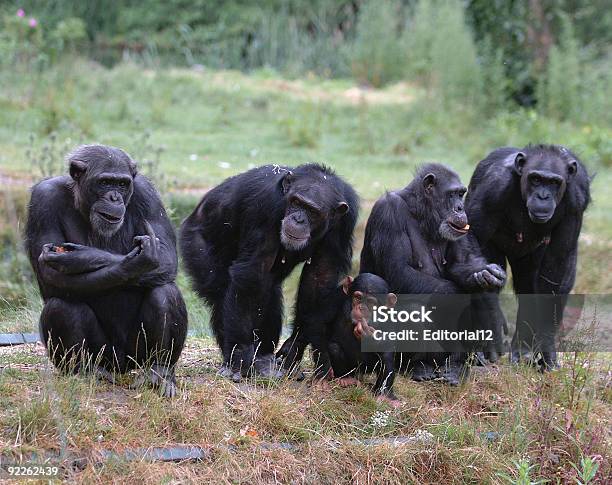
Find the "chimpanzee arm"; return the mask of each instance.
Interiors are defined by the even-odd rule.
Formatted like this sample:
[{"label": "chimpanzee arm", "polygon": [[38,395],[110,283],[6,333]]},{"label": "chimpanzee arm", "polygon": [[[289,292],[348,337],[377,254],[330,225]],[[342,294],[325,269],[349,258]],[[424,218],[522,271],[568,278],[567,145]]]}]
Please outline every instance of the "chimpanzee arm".
[{"label": "chimpanzee arm", "polygon": [[137,175],[134,180],[135,190],[131,204],[135,204],[141,212],[141,220],[146,221],[143,226],[138,228],[138,234],[149,234],[149,228],[154,233],[157,244],[156,248],[158,265],[152,269],[143,273],[137,273],[135,278],[130,281],[130,285],[145,287],[154,287],[173,282],[176,278],[178,262],[176,247],[176,238],[175,233],[159,195],[148,179]]},{"label": "chimpanzee arm", "polygon": [[[69,274],[80,274],[95,271],[107,266],[119,263],[123,259],[124,255],[114,254],[104,250],[73,243],[47,243],[42,248],[51,248],[47,260],[47,264],[52,268],[62,273]],[[62,252],[55,252],[52,248],[59,245],[63,250]]]},{"label": "chimpanzee arm", "polygon": [[501,288],[505,284],[506,276],[505,271],[499,266],[495,264],[487,264],[487,261],[482,256],[476,240],[473,235],[468,235],[460,239],[449,244],[449,249],[446,256],[447,261],[446,272],[451,280],[463,289],[468,291],[484,289]]},{"label": "chimpanzee arm", "polygon": [[536,283],[537,292],[543,294],[568,294],[574,284],[577,254],[578,238],[582,224],[582,213],[567,216],[555,228],[551,234],[549,243],[545,250]]}]

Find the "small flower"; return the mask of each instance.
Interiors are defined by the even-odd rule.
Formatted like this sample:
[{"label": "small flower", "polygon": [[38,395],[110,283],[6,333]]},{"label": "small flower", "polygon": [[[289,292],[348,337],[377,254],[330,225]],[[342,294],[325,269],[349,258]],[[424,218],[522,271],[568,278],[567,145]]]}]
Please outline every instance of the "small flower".
[{"label": "small flower", "polygon": [[191,154],[189,157],[190,161],[196,161],[198,159],[198,155],[196,154]]},{"label": "small flower", "polygon": [[38,24],[36,19],[34,18],[30,18],[29,21],[29,25],[31,28],[35,28],[37,25]]},{"label": "small flower", "polygon": [[17,14],[16,15],[21,18],[23,18],[25,15],[25,11],[21,8],[17,10]]},{"label": "small flower", "polygon": [[231,167],[231,164],[227,162],[221,161],[217,163],[220,168],[227,169]]}]

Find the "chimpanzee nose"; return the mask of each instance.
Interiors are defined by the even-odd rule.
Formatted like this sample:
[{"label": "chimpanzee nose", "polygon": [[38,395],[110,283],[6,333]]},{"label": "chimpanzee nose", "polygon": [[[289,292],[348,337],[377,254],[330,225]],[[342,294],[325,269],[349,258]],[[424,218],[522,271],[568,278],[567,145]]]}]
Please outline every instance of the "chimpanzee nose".
[{"label": "chimpanzee nose", "polygon": [[537,195],[538,199],[543,200],[547,200],[550,198],[550,194],[546,192],[538,192]]},{"label": "chimpanzee nose", "polygon": [[296,214],[294,218],[295,222],[300,224],[304,223],[304,216],[302,214],[298,213],[299,214]]},{"label": "chimpanzee nose", "polygon": [[463,204],[458,204],[455,209],[456,212],[460,213],[464,212],[464,208]]},{"label": "chimpanzee nose", "polygon": [[120,197],[118,193],[116,192],[111,192],[109,195],[110,201],[113,202],[118,202],[120,201]]}]

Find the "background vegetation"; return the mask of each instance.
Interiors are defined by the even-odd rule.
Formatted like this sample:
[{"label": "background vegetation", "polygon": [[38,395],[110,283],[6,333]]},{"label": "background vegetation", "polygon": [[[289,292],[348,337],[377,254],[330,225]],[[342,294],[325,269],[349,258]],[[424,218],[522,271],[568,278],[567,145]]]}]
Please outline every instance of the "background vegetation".
[{"label": "background vegetation", "polygon": [[[355,272],[369,207],[385,191],[408,183],[417,164],[435,160],[452,166],[467,183],[475,164],[497,146],[544,142],[564,144],[577,153],[594,174],[593,199],[581,238],[576,293],[609,293],[612,288],[612,194],[612,87],[610,79],[612,14],[605,1],[539,0],[509,1],[370,1],[314,0],[119,2],[59,0],[0,2],[0,332],[36,331],[40,300],[21,243],[29,186],[42,177],[64,173],[64,154],[77,143],[100,142],[124,147],[157,184],[177,225],[204,192],[226,177],[262,163],[298,164],[312,160],[326,162],[358,189],[363,203],[356,241]],[[362,390],[319,394],[287,382],[273,388],[238,387],[214,380],[214,359],[195,338],[209,335],[207,314],[181,274],[179,282],[188,301],[194,355],[186,353],[182,369],[183,400],[167,405],[150,392],[135,394],[94,383],[48,376],[40,349],[0,355],[0,453],[24,449],[76,451],[149,443],[182,442],[244,445],[246,425],[257,430],[242,450],[221,451],[214,461],[220,472],[213,478],[273,481],[284,464],[304,480],[358,477],[362,483],[377,477],[398,481],[477,483],[540,478],[569,481],[584,475],[610,451],[610,361],[600,355],[568,356],[556,378],[504,367],[477,376],[459,391],[401,381],[399,393],[407,404],[400,412],[381,408]],[[354,446],[353,439],[415,433],[419,429],[433,433],[434,442],[426,451],[368,450]],[[297,443],[302,457],[317,465],[304,466],[291,451],[250,448],[261,440]],[[150,472],[185,478],[211,478],[200,469],[160,467]],[[138,464],[103,468],[102,477],[143,476]],[[329,440],[340,442],[333,465],[328,463]],[[287,303],[292,301],[296,275],[285,286]],[[142,437],[142,416],[154,424]],[[99,473],[91,468],[81,479],[86,481]],[[381,412],[388,417],[383,426],[375,415]],[[104,419],[97,413],[102,405],[110,418]],[[254,466],[262,459],[269,467]]]}]

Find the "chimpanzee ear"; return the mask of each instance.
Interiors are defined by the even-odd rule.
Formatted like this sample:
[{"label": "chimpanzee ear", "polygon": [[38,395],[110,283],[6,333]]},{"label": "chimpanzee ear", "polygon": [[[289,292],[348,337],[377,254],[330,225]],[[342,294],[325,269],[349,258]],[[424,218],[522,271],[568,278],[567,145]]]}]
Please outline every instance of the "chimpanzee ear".
[{"label": "chimpanzee ear", "polygon": [[577,162],[574,160],[572,160],[568,162],[567,170],[570,177],[576,174],[577,170]]},{"label": "chimpanzee ear", "polygon": [[345,202],[340,202],[336,208],[335,211],[335,215],[339,217],[340,217],[346,214],[349,210],[349,205]]},{"label": "chimpanzee ear", "polygon": [[360,291],[355,291],[353,294],[353,299],[358,301],[359,303],[363,298],[363,293]]},{"label": "chimpanzee ear", "polygon": [[82,174],[84,174],[87,168],[87,164],[85,162],[78,160],[71,160],[69,164],[69,172],[72,179],[76,181],[80,178]]},{"label": "chimpanzee ear", "polygon": [[515,157],[514,164],[514,169],[516,173],[520,176],[522,176],[523,168],[526,162],[526,157],[524,153],[522,152],[518,152]]},{"label": "chimpanzee ear", "polygon": [[387,307],[394,307],[397,302],[397,298],[396,294],[392,293],[388,293],[387,296]]},{"label": "chimpanzee ear", "polygon": [[133,179],[137,174],[138,172],[136,161],[135,163],[132,159],[129,163],[129,169]]},{"label": "chimpanzee ear", "polygon": [[291,185],[295,178],[293,172],[292,172],[288,170],[286,174],[284,176],[281,183],[282,185],[282,189],[284,195],[288,192]]},{"label": "chimpanzee ear", "polygon": [[431,191],[435,185],[437,180],[435,174],[431,173],[428,173],[423,177],[422,182],[423,186],[427,192]]},{"label": "chimpanzee ear", "polygon": [[350,288],[353,281],[353,278],[350,276],[346,276],[342,282],[342,289],[345,294],[348,295],[350,294]]}]

